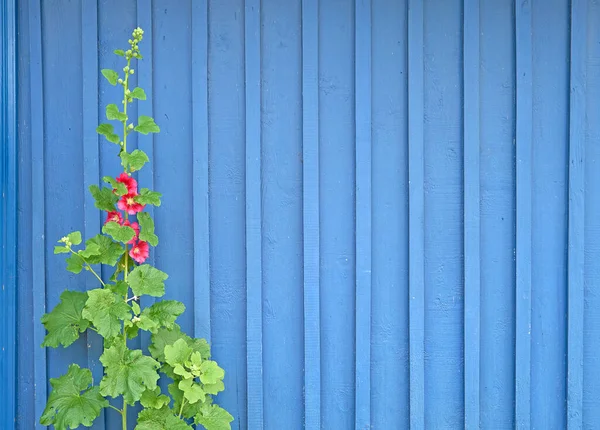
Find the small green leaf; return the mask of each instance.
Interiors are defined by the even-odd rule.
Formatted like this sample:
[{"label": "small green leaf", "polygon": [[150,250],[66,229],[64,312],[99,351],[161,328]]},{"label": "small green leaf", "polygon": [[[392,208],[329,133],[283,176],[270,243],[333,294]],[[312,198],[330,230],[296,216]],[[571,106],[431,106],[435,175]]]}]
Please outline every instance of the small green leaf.
[{"label": "small green leaf", "polygon": [[185,306],[180,302],[173,300],[164,300],[153,304],[153,305],[144,309],[140,316],[140,319],[138,323],[139,328],[154,333],[161,327],[173,328],[176,318],[185,311]]},{"label": "small green leaf", "polygon": [[83,292],[64,290],[60,297],[60,301],[52,311],[43,315],[41,321],[47,332],[47,333],[41,346],[55,348],[59,345],[67,347],[79,338],[79,333],[85,332],[89,326],[89,322],[82,317],[82,312],[88,297],[87,293]]},{"label": "small green leaf", "polygon": [[122,321],[131,317],[131,308],[123,299],[108,289],[95,289],[88,291],[87,301],[82,313],[83,317],[93,323],[102,337],[107,338],[119,335]]},{"label": "small green leaf", "polygon": [[192,430],[192,427],[176,416],[173,413],[168,407],[165,406],[160,409],[143,409],[138,415],[135,430]]},{"label": "small green leaf", "polygon": [[125,296],[127,294],[128,290],[128,286],[126,282],[121,280],[122,281],[118,281],[114,284],[110,284],[109,283],[108,288],[115,293],[121,296]]},{"label": "small green leaf", "polygon": [[157,387],[153,390],[148,390],[144,391],[141,397],[140,401],[142,405],[146,408],[150,408],[159,409],[166,405],[170,403],[169,397],[161,393],[160,387]]},{"label": "small green leaf", "polygon": [[164,352],[165,346],[174,344],[179,339],[189,338],[186,334],[182,333],[178,325],[175,323],[173,329],[161,328],[152,335],[152,343],[148,346],[149,351],[154,358],[161,362],[165,362],[165,357]]},{"label": "small green leaf", "polygon": [[112,282],[117,282],[118,275],[124,271],[126,260],[127,262],[127,267],[130,268],[130,267],[134,267],[134,262],[130,255],[127,253],[122,252],[121,255],[122,256],[118,259],[118,263],[117,268],[113,273],[110,278],[111,283]]},{"label": "small green leaf", "polygon": [[122,196],[126,194],[127,194],[127,188],[125,184],[121,182],[116,181],[116,179],[109,176],[102,177],[104,182],[109,183],[116,192],[117,196]]},{"label": "small green leaf", "polygon": [[141,100],[146,100],[146,95],[143,89],[139,87],[137,87],[133,89],[130,94],[131,97],[134,98]]},{"label": "small green leaf", "polygon": [[234,420],[233,416],[226,411],[226,410],[215,404],[206,404],[201,407],[200,412],[194,418],[196,424],[201,425],[207,430],[231,430],[231,426],[230,423]]},{"label": "small green leaf", "polygon": [[95,200],[95,208],[105,211],[115,211],[115,205],[119,198],[109,187],[104,187],[101,189],[96,185],[90,185],[89,189],[92,195]]},{"label": "small green leaf", "polygon": [[202,388],[198,383],[195,383],[193,379],[185,379],[180,381],[178,385],[179,389],[183,391],[184,397],[188,400],[190,404],[194,404],[206,397],[206,394]]},{"label": "small green leaf", "polygon": [[113,51],[114,53],[115,54],[122,57],[126,55],[125,54],[124,50],[118,49],[117,49]]},{"label": "small green leaf", "polygon": [[176,342],[171,345],[166,345],[164,348],[164,352],[165,362],[172,366],[183,365],[190,357],[193,351],[187,344],[186,340],[182,339],[178,339]]},{"label": "small green leaf", "polygon": [[67,235],[67,237],[69,241],[72,245],[77,245],[81,244],[82,240],[82,237],[80,232],[78,230]]},{"label": "small green leaf", "polygon": [[70,251],[67,247],[63,246],[55,246],[54,249],[54,254],[56,254],[69,253]]},{"label": "small green leaf", "polygon": [[138,222],[140,226],[140,240],[148,242],[151,246],[158,246],[158,237],[155,235],[154,230],[155,228],[153,220],[147,212],[141,212],[137,214]]},{"label": "small green leaf", "polygon": [[48,401],[40,420],[40,424],[47,426],[53,425],[56,430],[76,429],[80,426],[91,427],[95,419],[99,416],[102,409],[108,406],[109,402],[100,395],[98,387],[89,387],[93,382],[91,370],[87,369],[81,369],[77,364],[70,364],[67,374],[57,378],[50,379],[52,390],[49,396]]},{"label": "small green leaf", "polygon": [[140,116],[138,119],[138,125],[133,129],[142,134],[146,135],[149,133],[160,133],[160,128],[155,122],[153,118],[146,116]]},{"label": "small green leaf", "polygon": [[118,107],[114,104],[109,104],[106,108],[106,118],[109,120],[117,120],[122,122],[127,120],[127,117],[125,113],[119,111]]},{"label": "small green leaf", "polygon": [[102,232],[109,235],[116,241],[124,243],[128,243],[135,235],[135,230],[128,226],[122,226],[116,222],[112,221],[105,224],[102,229]]},{"label": "small green leaf", "polygon": [[159,297],[163,296],[165,292],[164,281],[168,278],[167,274],[147,264],[139,265],[128,275],[128,283],[135,296],[147,295],[155,297]]},{"label": "small green leaf", "polygon": [[84,263],[81,257],[75,254],[72,255],[66,259],[67,265],[67,270],[73,273],[78,274],[83,270],[83,265]]},{"label": "small green leaf", "polygon": [[113,125],[107,123],[103,123],[98,126],[96,130],[98,134],[105,136],[106,139],[110,142],[117,144],[119,144],[120,140],[120,138],[115,132],[114,134],[114,129]]},{"label": "small green leaf", "polygon": [[[190,404],[187,399],[182,410],[182,417],[188,419],[193,417],[200,412],[200,410],[203,404],[212,402],[212,400],[208,395],[204,398],[194,404]],[[179,381],[176,380],[172,383],[168,385],[168,390],[172,397],[174,402],[172,407],[174,411],[179,411],[181,408],[181,404],[184,398],[184,392],[178,388]]]},{"label": "small green leaf", "polygon": [[111,85],[115,86],[117,82],[118,78],[118,74],[114,70],[108,69],[102,69],[101,72],[102,74],[107,80]]},{"label": "small green leaf", "polygon": [[132,302],[131,306],[135,316],[139,316],[141,312],[141,309],[139,305],[136,301],[132,301]]},{"label": "small green leaf", "polygon": [[99,234],[86,241],[86,250],[79,253],[82,255],[86,252],[90,252],[90,256],[85,258],[89,264],[104,264],[114,266],[124,253],[124,247],[118,243],[113,241],[110,237],[100,234]]},{"label": "small green leaf", "polygon": [[131,405],[140,400],[144,391],[148,390],[152,391],[156,389],[159,376],[157,370],[160,364],[151,357],[143,355],[142,350],[131,350],[127,349],[123,342],[116,342],[111,347],[107,348],[99,359],[105,368],[105,374],[100,384],[100,392],[105,396],[117,397],[123,395],[125,402]]},{"label": "small green leaf", "polygon": [[128,165],[132,173],[141,169],[149,160],[149,159],[146,153],[140,150],[136,149],[130,153],[124,151],[119,154],[121,158],[123,167],[127,168]]},{"label": "small green leaf", "polygon": [[146,188],[141,188],[139,195],[134,198],[135,202],[142,204],[148,204],[153,205],[159,207],[161,204],[160,198],[162,197],[162,194],[154,191],[152,191]]},{"label": "small green leaf", "polygon": [[202,383],[207,384],[214,384],[218,382],[223,380],[225,373],[223,369],[219,367],[215,361],[210,360],[206,360],[202,362],[200,368],[201,372],[200,379]]}]

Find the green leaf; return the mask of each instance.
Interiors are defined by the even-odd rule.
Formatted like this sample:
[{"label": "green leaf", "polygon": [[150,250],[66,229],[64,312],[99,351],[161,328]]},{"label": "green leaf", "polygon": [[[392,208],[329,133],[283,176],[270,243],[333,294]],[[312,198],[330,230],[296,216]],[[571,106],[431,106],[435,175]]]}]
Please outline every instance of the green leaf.
[{"label": "green leaf", "polygon": [[63,246],[55,246],[54,249],[54,254],[56,254],[69,253],[70,251],[67,247]]},{"label": "green leaf", "polygon": [[141,397],[140,401],[142,405],[146,408],[150,408],[159,409],[166,405],[170,403],[169,397],[161,393],[160,387],[157,387],[153,390],[148,390],[144,391]]},{"label": "green leaf", "polygon": [[[206,403],[210,404],[212,400],[208,395],[205,398],[198,402],[191,404],[186,400],[182,412],[182,417],[188,419],[193,417],[200,412],[202,405]],[[181,403],[184,397],[183,391],[178,387],[179,381],[175,381],[168,385],[168,390],[171,395],[173,399],[173,410],[178,411],[181,409]]]},{"label": "green leaf", "polygon": [[121,280],[122,281],[118,281],[114,284],[109,284],[107,285],[109,289],[120,296],[124,296],[126,295],[128,290],[128,286],[126,282]]},{"label": "green leaf", "polygon": [[169,408],[165,406],[161,409],[143,409],[138,415],[135,430],[192,430],[192,427],[187,424],[182,420],[173,414]]},{"label": "green leaf", "polygon": [[102,408],[108,407],[108,401],[101,396],[98,387],[89,387],[93,382],[91,370],[87,369],[81,369],[77,364],[70,364],[67,374],[57,378],[50,378],[52,389],[39,423],[46,426],[54,425],[55,430],[75,429],[80,426],[91,427],[93,422],[100,414]]},{"label": "green leaf", "polygon": [[66,348],[79,338],[79,333],[83,333],[89,326],[89,322],[83,318],[82,313],[87,297],[87,293],[66,290],[61,293],[60,301],[51,312],[43,315],[41,321],[47,331],[42,346],[56,348],[60,343]]},{"label": "green leaf", "polygon": [[72,245],[77,245],[81,244],[82,240],[82,237],[80,232],[78,230],[67,235],[67,238]]},{"label": "green leaf", "polygon": [[203,405],[199,413],[194,417],[195,423],[203,426],[207,430],[231,430],[230,423],[234,420],[233,416],[226,411],[226,410],[215,404],[208,405]]},{"label": "green leaf", "polygon": [[146,100],[146,95],[143,89],[139,87],[137,87],[133,89],[130,94],[131,97],[134,98],[141,100]]},{"label": "green leaf", "polygon": [[215,361],[209,360],[204,360],[200,366],[201,373],[200,378],[201,382],[205,384],[215,384],[224,379],[225,373],[223,369],[219,367]]},{"label": "green leaf", "polygon": [[118,49],[117,49],[113,51],[114,53],[115,54],[122,57],[126,55],[125,54],[124,50]]},{"label": "green leaf", "polygon": [[128,243],[135,235],[135,230],[128,226],[122,226],[116,222],[112,221],[105,224],[102,229],[102,232],[109,235],[116,241],[124,243]]},{"label": "green leaf", "polygon": [[96,130],[98,134],[105,136],[106,139],[110,142],[117,144],[119,144],[120,140],[120,137],[114,132],[114,128],[113,125],[107,123],[103,123],[98,126]]},{"label": "green leaf", "polygon": [[116,397],[123,395],[124,401],[131,405],[140,400],[142,395],[145,390],[156,390],[159,374],[156,372],[160,364],[151,357],[143,355],[142,350],[131,350],[127,349],[123,342],[116,342],[101,355],[100,360],[105,368],[105,374],[100,384],[100,393],[106,396]]},{"label": "green leaf", "polygon": [[109,176],[105,176],[104,178],[103,176],[103,181],[109,183],[116,192],[117,196],[121,196],[126,195],[128,191],[126,186],[124,183],[116,181],[116,179]]},{"label": "green leaf", "polygon": [[88,291],[88,299],[82,313],[83,317],[92,322],[102,337],[107,338],[116,336],[120,334],[122,321],[131,317],[131,308],[123,299],[108,289],[96,289]]},{"label": "green leaf", "polygon": [[102,69],[101,72],[102,74],[107,80],[111,85],[115,86],[118,80],[118,74],[114,70],[108,69]]},{"label": "green leaf", "polygon": [[161,327],[173,328],[176,318],[185,311],[185,306],[180,302],[173,300],[164,300],[153,304],[153,305],[144,309],[140,316],[140,320],[137,324],[139,328],[154,333]]},{"label": "green leaf", "polygon": [[149,204],[159,207],[161,204],[160,198],[162,197],[162,194],[154,191],[152,191],[146,188],[141,188],[139,195],[134,198],[134,201],[141,204]]},{"label": "green leaf", "polygon": [[159,297],[163,296],[165,292],[164,281],[168,278],[167,274],[147,264],[139,265],[128,275],[128,283],[132,290],[135,296],[147,295],[155,297]]},{"label": "green leaf", "polygon": [[148,346],[149,351],[154,358],[161,362],[165,362],[164,350],[165,346],[174,344],[179,339],[184,339],[189,337],[186,334],[182,333],[178,325],[175,323],[173,329],[161,328],[151,335],[152,343]]},{"label": "green leaf", "polygon": [[179,389],[183,391],[185,397],[190,404],[194,404],[206,397],[206,394],[202,388],[199,384],[195,383],[193,379],[185,379],[180,381],[178,385]]},{"label": "green leaf", "polygon": [[129,164],[131,172],[140,170],[144,166],[146,162],[149,162],[149,159],[146,153],[140,150],[136,149],[130,153],[124,151],[119,154],[122,160],[122,164],[126,169]]},{"label": "green leaf", "polygon": [[133,129],[142,134],[146,135],[149,133],[159,133],[160,129],[155,122],[153,118],[146,116],[140,116],[138,119],[138,125]]},{"label": "green leaf", "polygon": [[109,104],[106,108],[106,118],[109,120],[117,120],[122,122],[127,120],[127,116],[124,112],[120,112],[118,108],[115,104]]},{"label": "green leaf", "polygon": [[123,252],[120,258],[119,257],[117,268],[111,276],[110,278],[110,282],[117,282],[118,275],[124,271],[125,267],[125,263],[127,260],[127,267],[129,268],[134,267],[134,262],[130,255],[126,253]]},{"label": "green leaf", "polygon": [[89,189],[92,195],[95,200],[95,208],[105,211],[115,211],[115,205],[119,197],[114,193],[112,189],[105,187],[101,189],[96,185],[90,185]]},{"label": "green leaf", "polygon": [[67,270],[73,273],[78,274],[83,270],[83,261],[80,256],[79,256],[75,254],[72,255],[66,259],[67,265]]},{"label": "green leaf", "polygon": [[193,351],[188,345],[185,339],[180,338],[175,342],[171,345],[165,346],[164,351],[165,360],[170,366],[183,365],[189,358]]},{"label": "green leaf", "polygon": [[140,234],[139,236],[140,240],[148,242],[152,246],[158,246],[158,238],[154,232],[155,228],[153,220],[147,212],[139,212],[137,215],[137,219],[140,226]]},{"label": "green leaf", "polygon": [[131,305],[135,316],[139,316],[141,312],[141,309],[138,303],[134,300]]},{"label": "green leaf", "polygon": [[110,237],[99,234],[86,241],[86,250],[81,252],[82,256],[84,252],[89,252],[89,257],[86,257],[86,261],[90,264],[104,264],[114,266],[124,253],[124,247],[120,244],[113,241]]}]

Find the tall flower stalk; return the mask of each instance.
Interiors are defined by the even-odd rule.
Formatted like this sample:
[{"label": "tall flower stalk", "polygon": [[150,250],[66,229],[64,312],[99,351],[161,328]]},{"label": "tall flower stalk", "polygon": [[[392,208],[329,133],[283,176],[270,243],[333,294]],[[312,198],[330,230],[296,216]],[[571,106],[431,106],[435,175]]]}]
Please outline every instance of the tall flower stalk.
[{"label": "tall flower stalk", "polygon": [[[213,396],[224,390],[223,380],[225,373],[210,357],[210,348],[206,340],[193,338],[182,332],[175,319],[185,311],[184,304],[174,300],[160,300],[142,310],[140,303],[141,296],[162,297],[165,293],[166,273],[146,263],[151,248],[158,245],[154,222],[145,209],[147,205],[160,206],[162,194],[147,188],[138,189],[138,183],[132,174],[142,169],[149,159],[146,153],[139,149],[128,152],[127,139],[131,133],[160,133],[159,127],[151,117],[139,116],[135,122],[128,114],[128,106],[136,100],[146,100],[146,94],[141,87],[130,88],[130,77],[134,74],[133,61],[143,59],[138,46],[143,38],[143,29],[135,28],[127,50],[115,50],[114,53],[126,61],[122,76],[114,70],[102,69],[102,74],[112,86],[121,85],[123,89],[122,108],[110,103],[106,108],[106,119],[123,125],[120,136],[111,122],[98,125],[97,132],[117,147],[123,171],[115,177],[103,177],[108,186],[90,185],[90,191],[95,200],[95,207],[107,214],[101,233],[83,242],[80,231],[73,232],[60,239],[54,254],[67,254],[67,270],[76,274],[88,272],[98,280],[98,288],[86,291],[64,291],[57,306],[41,318],[47,332],[42,347],[69,347],[87,330],[95,331],[104,338],[104,350],[99,359],[104,369],[102,380],[95,386],[90,370],[71,363],[65,375],[50,379],[52,390],[40,420],[42,425],[53,425],[58,430],[74,429],[81,426],[90,427],[105,407],[121,415],[122,430],[128,429],[128,407],[139,402],[143,408],[136,418],[136,430],[181,430],[199,428],[210,430],[229,430],[233,417],[213,401]],[[152,333],[148,356],[142,350],[128,348],[128,340],[137,337],[141,329]],[[109,280],[103,280],[96,268],[99,264],[113,267],[114,271]],[[162,392],[157,383],[161,375],[171,380],[167,394]],[[120,407],[110,403],[108,398],[121,399]]]}]

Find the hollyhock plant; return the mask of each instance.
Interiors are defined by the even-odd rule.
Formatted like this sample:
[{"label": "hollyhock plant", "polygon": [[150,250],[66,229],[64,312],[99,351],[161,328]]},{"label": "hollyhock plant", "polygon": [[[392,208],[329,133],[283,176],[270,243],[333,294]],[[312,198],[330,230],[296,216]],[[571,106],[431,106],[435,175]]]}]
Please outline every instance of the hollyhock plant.
[{"label": "hollyhock plant", "polygon": [[[115,177],[107,176],[102,179],[111,187],[89,186],[96,208],[108,214],[101,233],[84,241],[78,230],[61,238],[54,250],[54,254],[67,254],[67,270],[75,274],[83,273],[96,278],[99,287],[86,291],[82,288],[64,291],[57,306],[41,318],[46,331],[42,347],[69,347],[84,333],[88,336],[100,336],[104,339],[103,352],[97,359],[103,366],[101,381],[93,381],[91,370],[72,363],[64,375],[50,380],[51,390],[39,424],[61,430],[89,427],[103,413],[119,413],[122,430],[128,430],[129,406],[140,405],[134,430],[230,430],[233,417],[213,400],[213,396],[224,390],[224,370],[211,358],[209,345],[205,339],[193,338],[184,333],[175,320],[186,310],[184,304],[174,300],[157,300],[147,307],[142,307],[141,296],[160,298],[165,294],[166,273],[146,263],[151,246],[156,247],[159,241],[152,218],[145,209],[146,205],[160,207],[162,194],[145,188],[138,189],[138,183],[130,174],[141,169],[150,159],[141,149],[127,152],[127,137],[132,133],[159,133],[160,129],[153,119],[146,116],[129,118],[128,107],[135,100],[146,100],[146,93],[140,88],[129,89],[130,78],[133,74],[132,61],[142,59],[138,47],[144,32],[138,28],[133,31],[129,49],[114,51],[119,56],[125,58],[124,77],[109,68],[101,72],[111,85],[123,87],[122,111],[113,103],[106,107],[107,121],[117,121],[123,128],[120,136],[111,123],[100,124],[96,131],[118,147],[123,172]],[[138,336],[140,331],[148,331],[150,342],[146,353],[129,340]],[[111,277],[102,277],[96,265],[115,268]],[[162,392],[158,382],[162,375],[169,378],[168,392]],[[118,408],[109,398],[122,400]],[[129,215],[137,215],[133,222]]]}]

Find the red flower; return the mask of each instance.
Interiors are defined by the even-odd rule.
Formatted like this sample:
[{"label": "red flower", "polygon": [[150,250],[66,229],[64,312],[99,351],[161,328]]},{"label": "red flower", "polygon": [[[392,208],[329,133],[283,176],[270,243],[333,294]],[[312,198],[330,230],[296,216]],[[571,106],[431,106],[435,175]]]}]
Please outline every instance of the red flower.
[{"label": "red flower", "polygon": [[143,241],[139,241],[135,246],[133,246],[129,253],[132,259],[141,264],[148,258],[149,254],[149,246],[147,242]]},{"label": "red flower", "polygon": [[123,172],[116,179],[116,181],[121,183],[125,185],[127,188],[127,193],[130,194],[137,194],[137,184],[136,180],[128,175],[127,173]]},{"label": "red flower", "polygon": [[135,202],[134,198],[139,194],[135,193],[129,193],[121,197],[117,205],[120,210],[125,211],[129,214],[133,215],[143,210],[145,206],[139,203]]},{"label": "red flower", "polygon": [[116,222],[120,224],[122,224],[123,220],[121,213],[116,211],[112,211],[108,212],[107,218],[104,224],[106,224],[109,222]]},{"label": "red flower", "polygon": [[138,223],[136,222],[131,223],[129,220],[125,220],[122,225],[131,227],[135,232],[135,234],[133,238],[127,243],[129,244],[133,244],[138,240],[139,236],[140,228]]}]

